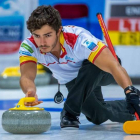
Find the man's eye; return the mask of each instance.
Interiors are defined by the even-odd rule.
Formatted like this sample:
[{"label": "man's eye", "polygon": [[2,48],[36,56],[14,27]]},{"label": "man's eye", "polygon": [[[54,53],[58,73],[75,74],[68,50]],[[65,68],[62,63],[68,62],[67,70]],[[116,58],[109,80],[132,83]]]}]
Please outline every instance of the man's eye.
[{"label": "man's eye", "polygon": [[49,35],[45,35],[45,37],[50,37],[52,35],[47,34]]},{"label": "man's eye", "polygon": [[39,38],[39,35],[34,35],[36,34],[32,35],[36,38]]},{"label": "man's eye", "polygon": [[36,38],[39,38],[39,35],[35,35]]}]

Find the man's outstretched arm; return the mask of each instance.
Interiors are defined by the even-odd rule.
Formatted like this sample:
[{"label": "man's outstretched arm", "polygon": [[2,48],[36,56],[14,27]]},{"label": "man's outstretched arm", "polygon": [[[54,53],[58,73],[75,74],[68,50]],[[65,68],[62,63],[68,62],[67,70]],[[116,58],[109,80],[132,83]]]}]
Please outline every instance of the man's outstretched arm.
[{"label": "man's outstretched arm", "polygon": [[36,92],[36,87],[34,81],[36,76],[37,70],[37,64],[30,62],[27,63],[20,66],[20,70],[21,74],[20,83],[21,88],[26,95],[26,97],[34,97],[36,98],[35,102],[30,103],[26,103],[25,105],[30,106],[38,105],[38,104],[42,103],[42,101],[38,101],[38,98]]},{"label": "man's outstretched arm", "polygon": [[94,62],[95,65],[101,69],[113,75],[114,78],[117,83],[123,88],[126,95],[127,108],[131,114],[134,114],[136,111],[139,116],[140,119],[140,105],[139,107],[140,102],[139,98],[140,94],[140,91],[133,86],[132,85],[131,79],[129,77],[126,71],[119,63],[114,57],[108,48],[104,48],[106,49],[103,49],[99,56],[98,56]]}]

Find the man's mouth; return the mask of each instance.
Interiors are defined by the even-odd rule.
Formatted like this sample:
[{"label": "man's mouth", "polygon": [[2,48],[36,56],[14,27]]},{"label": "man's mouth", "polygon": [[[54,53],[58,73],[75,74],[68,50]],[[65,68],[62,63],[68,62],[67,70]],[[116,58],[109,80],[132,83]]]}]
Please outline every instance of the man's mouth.
[{"label": "man's mouth", "polygon": [[47,49],[49,47],[41,47],[41,49]]},{"label": "man's mouth", "polygon": [[48,46],[41,46],[38,48],[42,49],[46,49],[50,47]]}]

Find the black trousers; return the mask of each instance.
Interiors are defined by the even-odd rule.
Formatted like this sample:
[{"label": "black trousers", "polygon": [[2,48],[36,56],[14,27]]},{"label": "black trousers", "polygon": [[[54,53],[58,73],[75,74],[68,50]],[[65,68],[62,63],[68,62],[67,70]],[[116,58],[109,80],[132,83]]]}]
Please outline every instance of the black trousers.
[{"label": "black trousers", "polygon": [[100,124],[108,120],[108,119],[114,122],[122,122],[122,123],[128,120],[132,120],[134,119],[134,115],[130,114],[126,107],[126,101],[124,100],[108,101],[104,101],[101,89],[101,86],[105,86],[115,81],[112,75],[103,71],[91,63],[87,60],[85,60],[82,66],[79,71],[77,78],[67,83],[66,86],[69,92],[67,98],[64,105],[64,109],[70,113],[76,116],[79,116],[81,112],[87,117],[87,119],[95,124]]}]

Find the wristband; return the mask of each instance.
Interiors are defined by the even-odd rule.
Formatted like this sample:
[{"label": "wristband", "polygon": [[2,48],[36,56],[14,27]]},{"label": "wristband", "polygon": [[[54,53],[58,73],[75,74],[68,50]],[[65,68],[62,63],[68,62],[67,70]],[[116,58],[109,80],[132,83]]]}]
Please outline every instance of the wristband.
[{"label": "wristband", "polygon": [[135,86],[129,86],[124,89],[124,90],[125,95],[127,90],[128,90],[132,91],[129,93],[133,93],[131,92],[135,93],[140,96],[140,94],[139,90],[134,87]]},{"label": "wristband", "polygon": [[136,90],[135,89],[133,86],[129,86],[124,89],[124,93],[126,94],[126,91],[129,90],[132,92]]}]

